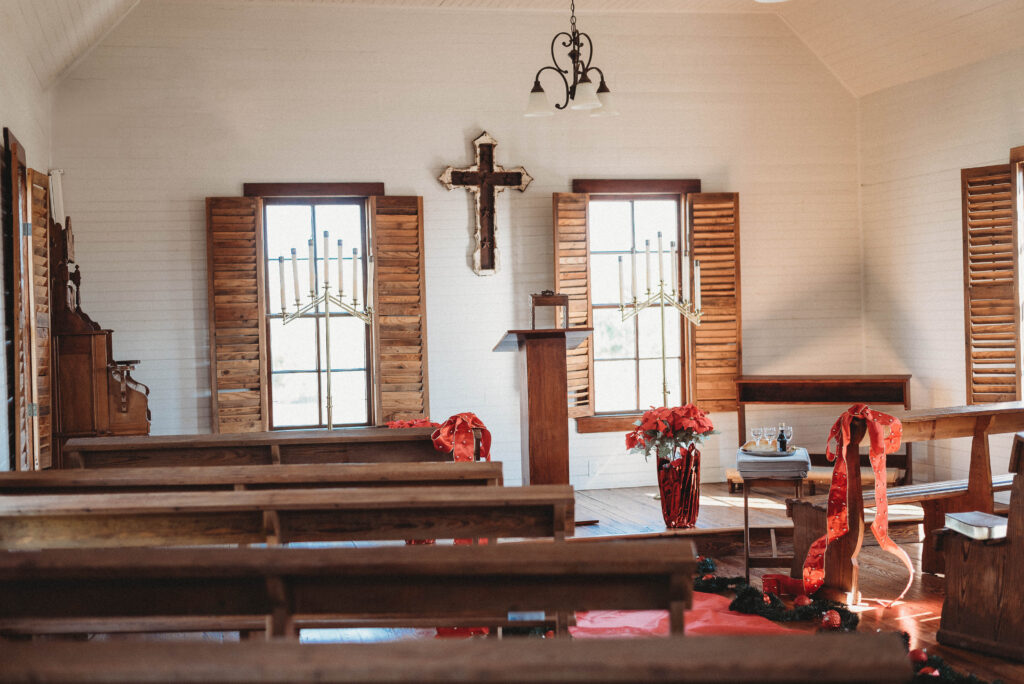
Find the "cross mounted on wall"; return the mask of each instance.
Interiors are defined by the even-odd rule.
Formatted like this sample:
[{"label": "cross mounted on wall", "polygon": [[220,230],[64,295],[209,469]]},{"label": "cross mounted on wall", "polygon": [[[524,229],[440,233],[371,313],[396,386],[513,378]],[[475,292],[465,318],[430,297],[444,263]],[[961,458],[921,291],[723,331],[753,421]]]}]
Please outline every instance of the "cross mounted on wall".
[{"label": "cross mounted on wall", "polygon": [[447,167],[438,179],[450,191],[457,186],[463,187],[474,194],[476,207],[475,246],[473,257],[473,270],[478,275],[493,275],[499,268],[499,254],[495,241],[496,224],[495,217],[496,195],[508,186],[523,192],[533,179],[522,166],[507,170],[494,162],[494,151],[497,141],[485,132],[473,141],[476,151],[476,163],[466,168]]}]

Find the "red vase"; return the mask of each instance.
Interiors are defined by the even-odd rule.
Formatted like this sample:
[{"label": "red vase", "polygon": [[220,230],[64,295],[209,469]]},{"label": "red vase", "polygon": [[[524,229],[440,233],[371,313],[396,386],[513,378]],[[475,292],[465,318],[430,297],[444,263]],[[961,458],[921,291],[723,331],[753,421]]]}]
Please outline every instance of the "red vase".
[{"label": "red vase", "polygon": [[694,443],[684,450],[678,451],[675,459],[658,458],[657,474],[664,520],[667,528],[691,528],[695,526],[699,509],[700,452]]}]

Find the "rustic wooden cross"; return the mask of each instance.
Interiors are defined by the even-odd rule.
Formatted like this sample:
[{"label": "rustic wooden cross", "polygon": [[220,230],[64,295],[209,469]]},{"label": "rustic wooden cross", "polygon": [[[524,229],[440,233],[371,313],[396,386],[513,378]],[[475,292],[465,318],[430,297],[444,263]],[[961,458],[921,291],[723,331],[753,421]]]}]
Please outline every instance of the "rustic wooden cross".
[{"label": "rustic wooden cross", "polygon": [[495,241],[496,226],[495,221],[496,194],[511,186],[523,192],[533,179],[522,166],[507,170],[494,162],[494,149],[498,142],[484,131],[473,143],[476,149],[476,163],[469,167],[458,169],[449,165],[438,179],[449,191],[458,186],[464,187],[475,195],[476,208],[475,247],[473,258],[473,271],[479,275],[491,275],[497,272],[499,265],[499,255]]}]

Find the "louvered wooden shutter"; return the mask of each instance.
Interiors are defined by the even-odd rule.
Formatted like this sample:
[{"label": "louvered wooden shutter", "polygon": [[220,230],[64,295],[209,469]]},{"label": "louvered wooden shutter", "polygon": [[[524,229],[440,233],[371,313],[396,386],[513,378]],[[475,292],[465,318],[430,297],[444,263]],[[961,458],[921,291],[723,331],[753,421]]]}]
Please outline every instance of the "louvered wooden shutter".
[{"label": "louvered wooden shutter", "polygon": [[1017,232],[1013,216],[1013,197],[1010,164],[961,170],[964,271],[967,404],[1020,400],[1021,396],[1020,322],[1018,295]]},{"label": "louvered wooden shutter", "polygon": [[[591,327],[593,323],[590,290],[588,221],[589,193],[553,193],[554,281],[555,292],[569,295],[569,327]],[[593,336],[578,348],[567,350],[568,394],[569,418],[594,414]]]},{"label": "louvered wooden shutter", "polygon": [[429,413],[428,391],[426,305],[423,251],[423,214],[421,197],[375,196],[370,198],[370,213],[372,224],[372,242],[374,305],[374,328],[377,423],[428,417]]},{"label": "louvered wooden shutter", "polygon": [[32,232],[31,241],[34,316],[33,339],[37,418],[36,468],[50,468],[52,464],[52,422],[51,379],[50,270],[49,242],[50,238],[50,195],[48,174],[29,169],[29,179],[31,187],[31,204]]},{"label": "louvered wooden shutter", "polygon": [[740,296],[739,195],[735,193],[692,193],[687,196],[687,225],[692,247],[692,260],[701,262],[702,324],[694,329],[690,368],[693,379],[692,401],[707,411],[733,411],[738,409],[736,379],[742,372],[742,334]]},{"label": "louvered wooden shutter", "polygon": [[207,198],[207,239],[212,405],[211,425],[214,432],[234,433],[268,430],[266,339],[262,234],[262,199],[253,197],[234,198]]}]

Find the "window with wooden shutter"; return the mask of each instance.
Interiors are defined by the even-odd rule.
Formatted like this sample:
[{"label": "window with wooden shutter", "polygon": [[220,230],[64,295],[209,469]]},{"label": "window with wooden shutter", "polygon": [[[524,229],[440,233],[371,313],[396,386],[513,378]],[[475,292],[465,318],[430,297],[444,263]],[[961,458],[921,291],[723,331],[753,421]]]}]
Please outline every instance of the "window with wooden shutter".
[{"label": "window with wooden shutter", "polygon": [[422,197],[376,196],[370,198],[372,241],[374,305],[374,342],[376,350],[376,386],[378,413],[376,422],[421,418],[429,416],[427,360],[426,304],[423,253],[423,222]]},{"label": "window with wooden shutter", "polygon": [[[553,193],[554,254],[555,258],[555,291],[569,296],[569,327],[591,327],[593,322],[590,293],[588,218],[589,193]],[[568,393],[569,417],[589,416],[594,413],[593,343],[592,336],[581,346],[567,351]]]},{"label": "window with wooden shutter", "polygon": [[703,315],[700,326],[692,327],[692,349],[690,365],[693,382],[691,400],[707,411],[733,411],[737,409],[737,393],[736,378],[742,373],[742,344],[739,231],[739,196],[735,193],[692,193],[687,196],[687,226],[692,247],[692,260],[700,262],[701,279],[700,283]]},{"label": "window with wooden shutter", "polygon": [[50,255],[50,187],[48,174],[29,169],[29,180],[31,191],[31,214],[32,232],[30,242],[33,288],[33,326],[31,332],[34,353],[35,397],[37,424],[35,468],[40,469],[51,467],[53,458],[52,443],[53,436],[51,378]]},{"label": "window with wooden shutter", "polygon": [[961,175],[964,270],[967,404],[1020,400],[1021,396],[1020,319],[1018,295],[1018,232],[1014,217],[1014,196],[1011,164],[962,169]]},{"label": "window with wooden shutter", "polygon": [[267,401],[264,284],[262,261],[262,200],[257,197],[207,198],[207,239],[212,407],[212,430],[218,433],[233,433],[268,430]]}]

